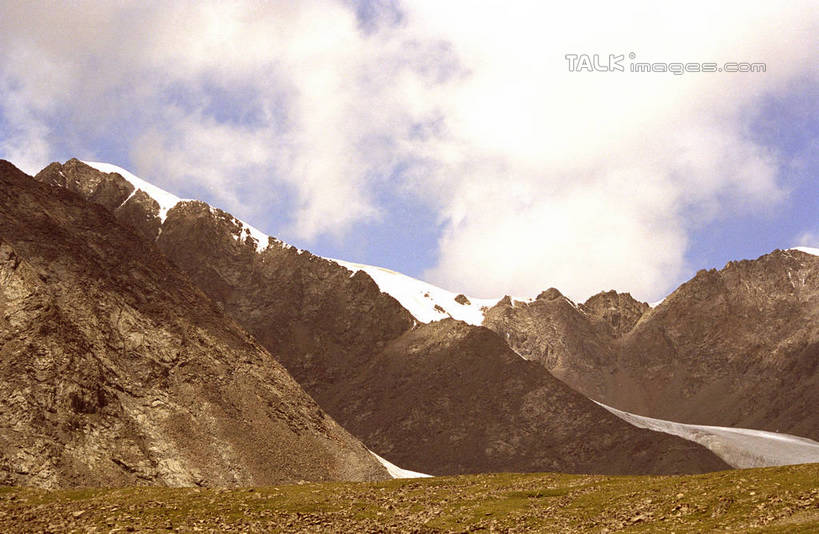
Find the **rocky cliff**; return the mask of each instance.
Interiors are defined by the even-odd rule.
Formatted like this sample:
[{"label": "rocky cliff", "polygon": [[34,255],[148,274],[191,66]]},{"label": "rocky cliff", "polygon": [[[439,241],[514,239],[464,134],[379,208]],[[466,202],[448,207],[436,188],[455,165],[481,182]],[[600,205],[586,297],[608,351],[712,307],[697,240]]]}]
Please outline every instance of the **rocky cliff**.
[{"label": "rocky cliff", "polygon": [[153,244],[119,223],[107,208],[84,200],[82,193],[114,208],[128,189],[79,180],[69,190],[38,183],[6,162],[0,160],[0,483],[49,487],[146,484],[159,485],[260,485],[299,480],[370,480],[387,478],[387,473],[359,441],[346,432],[309,397],[276,360],[173,265]]}]

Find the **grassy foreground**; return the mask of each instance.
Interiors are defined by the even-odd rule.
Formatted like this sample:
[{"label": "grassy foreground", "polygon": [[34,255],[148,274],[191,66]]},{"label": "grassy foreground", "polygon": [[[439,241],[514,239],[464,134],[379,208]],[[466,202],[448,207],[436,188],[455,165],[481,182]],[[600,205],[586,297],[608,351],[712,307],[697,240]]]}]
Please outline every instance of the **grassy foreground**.
[{"label": "grassy foreground", "polygon": [[799,466],[730,471],[694,476],[666,477],[619,477],[548,474],[494,474],[368,483],[329,483],[241,489],[151,488],[96,489],[51,491],[22,488],[0,488],[0,532],[106,532],[149,531],[218,532],[232,531],[337,532],[461,532],[481,530],[489,532],[673,532],[733,531],[738,532],[819,532],[819,463]]}]

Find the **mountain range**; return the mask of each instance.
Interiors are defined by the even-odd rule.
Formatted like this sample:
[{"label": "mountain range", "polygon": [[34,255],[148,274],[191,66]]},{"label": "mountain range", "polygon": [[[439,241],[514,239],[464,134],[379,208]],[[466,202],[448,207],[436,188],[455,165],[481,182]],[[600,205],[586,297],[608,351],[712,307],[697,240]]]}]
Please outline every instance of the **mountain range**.
[{"label": "mountain range", "polygon": [[[113,165],[70,160],[49,165],[32,179],[4,161],[0,199],[0,323],[3,399],[0,403],[0,475],[8,482],[50,486],[138,483],[170,485],[236,485],[284,480],[373,479],[388,476],[381,457],[413,471],[436,475],[504,471],[550,471],[617,474],[705,472],[761,462],[819,461],[818,370],[819,354],[819,260],[812,249],[775,251],[754,261],[730,262],[723,270],[702,271],[654,307],[612,290],[576,304],[552,287],[534,298],[476,299],[444,290],[387,269],[320,257],[289,245],[202,201],[182,200]],[[766,432],[730,442],[709,424],[798,434],[787,459],[769,447],[784,436]]]}]

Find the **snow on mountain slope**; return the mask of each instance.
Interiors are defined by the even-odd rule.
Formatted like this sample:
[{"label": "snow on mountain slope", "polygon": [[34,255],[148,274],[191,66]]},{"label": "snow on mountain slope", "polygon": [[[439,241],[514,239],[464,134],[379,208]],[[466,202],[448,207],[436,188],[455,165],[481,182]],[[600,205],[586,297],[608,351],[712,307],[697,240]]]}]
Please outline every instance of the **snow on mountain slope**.
[{"label": "snow on mountain slope", "polygon": [[[82,161],[87,165],[105,173],[117,173],[133,185],[135,190],[142,190],[152,198],[157,201],[160,207],[159,216],[163,224],[167,216],[168,211],[178,203],[186,201],[189,199],[182,199],[138,177],[132,173],[118,166],[112,164],[100,162]],[[261,251],[268,247],[268,236],[253,226],[243,221],[236,219],[243,227],[239,235],[248,234],[257,241],[257,251]],[[275,241],[279,242],[284,246],[289,246],[276,239]]]},{"label": "snow on mountain slope", "polygon": [[819,256],[819,248],[808,247],[802,246],[798,246],[800,247],[793,247],[788,250],[797,250],[811,255],[818,256]]},{"label": "snow on mountain slope", "polygon": [[419,321],[426,323],[450,317],[460,320],[472,325],[481,325],[484,318],[484,309],[494,306],[501,299],[474,299],[469,297],[456,299],[459,295],[395,271],[379,267],[328,258],[332,261],[354,272],[361,270],[367,273],[376,283],[381,291],[392,296]]},{"label": "snow on mountain slope", "polygon": [[635,426],[678,436],[703,445],[713,452],[732,467],[741,468],[761,467],[819,462],[819,442],[788,434],[740,428],[687,424],[641,416],[619,410],[595,401],[599,405],[615,415]]},{"label": "snow on mountain slope", "polygon": [[[391,295],[419,321],[426,323],[450,317],[478,326],[483,322],[484,314],[483,307],[493,307],[500,299],[481,299],[465,298],[456,300],[457,294],[388,269],[328,258],[338,264],[353,271],[363,270],[372,277],[382,291]],[[109,163],[85,161],[82,162],[104,173],[118,173],[138,190],[142,190],[159,203],[160,209],[159,218],[164,222],[170,209],[180,202],[186,201],[142,179],[125,169]],[[246,222],[236,219],[243,227],[243,231],[237,234],[237,239],[243,235],[248,234],[256,240],[259,253],[267,248],[269,236]],[[284,247],[291,246],[275,238],[273,240]]]},{"label": "snow on mountain slope", "polygon": [[431,475],[412,471],[400,468],[371,451],[370,452],[387,470],[390,475],[394,479],[422,478],[433,477]]},{"label": "snow on mountain slope", "polygon": [[135,187],[135,191],[140,189],[157,201],[160,207],[160,211],[159,218],[164,222],[170,209],[182,200],[178,197],[150,183],[145,181],[126,170],[113,164],[98,162],[82,161],[87,165],[105,173],[118,173]]}]

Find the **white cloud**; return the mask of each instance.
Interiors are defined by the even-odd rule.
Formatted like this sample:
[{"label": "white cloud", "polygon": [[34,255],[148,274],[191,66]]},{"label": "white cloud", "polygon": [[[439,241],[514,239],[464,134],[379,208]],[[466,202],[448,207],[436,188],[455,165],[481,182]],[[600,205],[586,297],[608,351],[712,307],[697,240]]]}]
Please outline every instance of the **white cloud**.
[{"label": "white cloud", "polygon": [[[484,296],[506,293],[531,294],[552,285],[579,299],[603,289],[629,290],[639,297],[652,299],[665,293],[685,268],[684,255],[689,231],[713,219],[772,205],[785,196],[777,179],[778,155],[748,139],[746,128],[749,112],[762,96],[783,86],[805,66],[817,61],[807,35],[817,24],[806,3],[781,12],[765,4],[688,3],[674,14],[643,4],[630,8],[612,4],[607,10],[582,4],[556,12],[544,3],[506,5],[447,5],[453,12],[444,14],[437,7],[410,13],[422,18],[422,25],[452,36],[455,50],[475,68],[472,76],[448,90],[447,135],[428,147],[427,159],[443,163],[427,175],[431,190],[447,188],[441,211],[446,228],[441,244],[440,262],[425,275],[444,286],[467,289]],[[633,50],[644,61],[762,61],[768,63],[768,73],[742,76],[725,74],[690,76],[590,73],[569,73],[563,56],[567,53],[627,54]]]},{"label": "white cloud", "polygon": [[0,140],[0,155],[6,159],[15,163],[20,169],[29,174],[35,174],[43,168],[43,162],[47,160],[52,149],[47,141],[49,132],[45,124],[35,118],[26,106],[17,105],[19,94],[15,91],[0,84],[0,93],[5,95],[0,105],[0,114],[7,124],[5,134]]},{"label": "white cloud", "polygon": [[795,243],[795,246],[804,246],[808,247],[819,248],[819,231],[813,231],[809,230],[801,233],[794,239]]},{"label": "white cloud", "polygon": [[[245,4],[217,2],[70,5],[9,4],[0,25],[0,77],[3,117],[18,124],[2,136],[1,154],[28,165],[45,164],[59,142],[92,158],[93,142],[116,130],[138,173],[181,192],[182,184],[194,179],[242,217],[262,211],[276,189],[293,193],[290,234],[308,240],[323,235],[343,236],[358,222],[386,217],[378,196],[415,194],[437,209],[443,230],[438,264],[425,273],[434,283],[479,295],[530,294],[554,285],[576,299],[606,288],[628,290],[645,299],[663,295],[685,267],[685,252],[691,229],[722,216],[769,207],[783,198],[778,155],[749,139],[746,121],[762,97],[784,89],[797,76],[817,76],[804,70],[818,60],[812,37],[819,29],[811,2],[793,2],[784,7],[764,2],[689,2],[674,8],[650,2],[551,4],[543,2],[405,1],[399,25],[391,12],[363,31],[348,3],[320,0]],[[767,61],[766,74],[704,74],[568,73],[565,53],[626,54],[633,51],[642,61]]]}]

